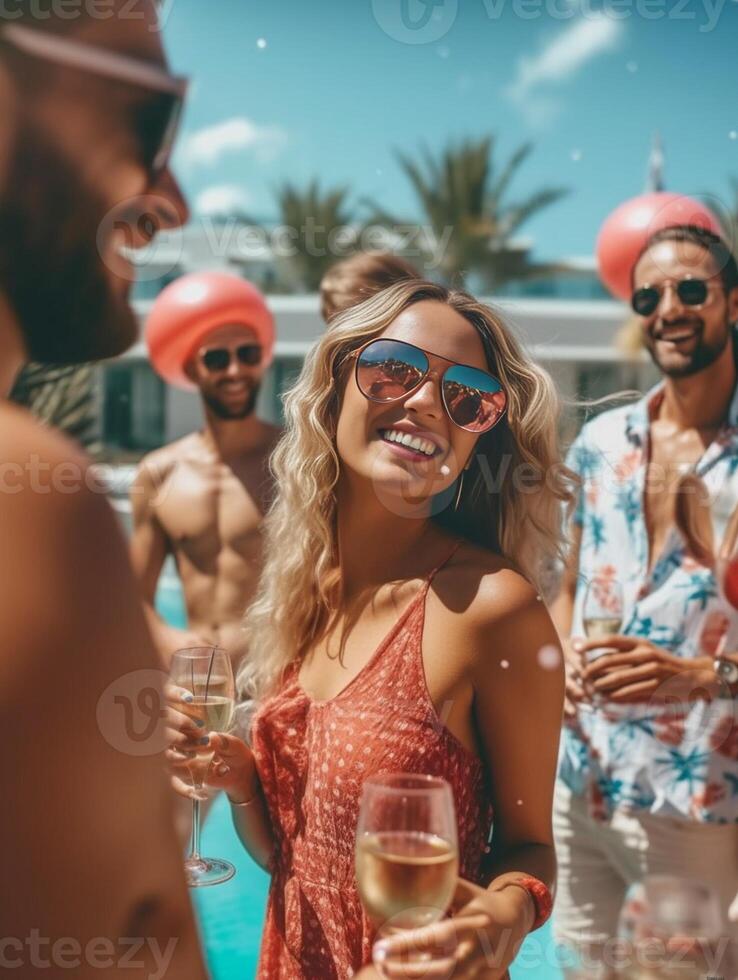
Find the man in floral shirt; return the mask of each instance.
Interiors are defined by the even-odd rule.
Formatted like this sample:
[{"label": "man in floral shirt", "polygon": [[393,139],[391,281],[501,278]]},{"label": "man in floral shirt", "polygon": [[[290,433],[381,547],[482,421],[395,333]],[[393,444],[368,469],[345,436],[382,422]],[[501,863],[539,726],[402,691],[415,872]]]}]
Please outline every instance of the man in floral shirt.
[{"label": "man in floral shirt", "polygon": [[[633,305],[640,314],[644,342],[664,381],[638,402],[609,410],[585,425],[571,449],[568,463],[582,478],[581,496],[571,530],[572,558],[553,612],[562,636],[567,637],[568,699],[555,816],[559,873],[556,913],[557,939],[597,962],[605,962],[627,886],[647,874],[666,873],[705,880],[717,890],[725,913],[738,888],[738,714],[731,687],[714,673],[714,652],[730,612],[722,603],[708,556],[695,554],[674,524],[678,486],[686,471],[699,474],[710,495],[716,542],[738,500],[738,406],[735,323],[738,318],[738,268],[723,241],[697,228],[681,227],[658,232],[649,241],[632,270]],[[625,604],[619,634],[584,640],[583,605],[586,586],[592,580],[620,583]]]}]

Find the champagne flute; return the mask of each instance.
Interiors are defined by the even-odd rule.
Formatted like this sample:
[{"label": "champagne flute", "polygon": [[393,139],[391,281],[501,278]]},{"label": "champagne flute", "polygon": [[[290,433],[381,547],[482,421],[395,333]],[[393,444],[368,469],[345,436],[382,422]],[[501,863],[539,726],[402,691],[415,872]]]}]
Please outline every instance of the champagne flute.
[{"label": "champagne flute", "polygon": [[[613,576],[605,575],[597,575],[588,582],[585,593],[582,615],[585,634],[589,638],[598,638],[619,633],[622,626],[624,599],[621,583]],[[590,651],[587,659],[590,663],[599,656],[611,651],[605,647],[594,651]],[[592,692],[592,704],[596,705],[599,701],[598,697]],[[579,707],[589,708],[585,703]]]},{"label": "champagne flute", "polygon": [[[363,786],[356,840],[356,877],[362,903],[380,938],[428,925],[441,919],[451,903],[456,887],[458,871],[458,843],[455,811],[451,787],[445,780],[421,774],[397,773],[369,777]],[[381,952],[375,948],[374,963],[381,966]],[[415,959],[427,958],[416,954]]]},{"label": "champagne flute", "polygon": [[628,961],[618,975],[625,980],[699,980],[710,974],[727,975],[726,962],[720,956],[727,957],[727,930],[724,925],[718,896],[713,888],[701,882],[670,875],[652,875],[629,887],[619,918],[618,937],[628,953]]},{"label": "champagne flute", "polygon": [[624,602],[622,586],[615,577],[603,575],[597,575],[589,581],[585,594],[583,610],[583,622],[585,634],[590,638],[597,638],[619,633],[622,625]]},{"label": "champagne flute", "polygon": [[[230,657],[226,651],[217,647],[195,647],[176,651],[171,660],[170,679],[173,684],[188,691],[193,697],[192,703],[185,704],[179,709],[191,717],[205,722],[201,730],[205,734],[211,731],[224,732],[229,729],[234,711],[235,687]],[[199,887],[221,883],[231,878],[236,873],[233,865],[221,859],[203,857],[200,853],[200,799],[193,799],[191,844],[184,866],[189,887]],[[185,770],[194,789],[200,794],[207,792],[205,780],[215,752],[209,745],[197,748],[194,756],[187,764]]]}]

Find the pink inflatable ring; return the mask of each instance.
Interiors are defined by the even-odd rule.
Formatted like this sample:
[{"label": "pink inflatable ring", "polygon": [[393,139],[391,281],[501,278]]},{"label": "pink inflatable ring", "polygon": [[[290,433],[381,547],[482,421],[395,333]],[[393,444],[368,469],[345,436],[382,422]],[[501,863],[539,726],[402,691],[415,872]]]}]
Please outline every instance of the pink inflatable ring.
[{"label": "pink inflatable ring", "polygon": [[214,330],[224,325],[242,325],[253,330],[264,351],[263,365],[268,366],[272,359],[275,335],[274,320],[260,291],[243,279],[227,273],[215,272],[200,272],[181,277],[166,287],[156,299],[146,322],[145,337],[152,365],[160,376],[169,384],[192,391],[194,386],[185,373],[186,364]]},{"label": "pink inflatable ring", "polygon": [[666,192],[655,192],[635,197],[618,206],[603,223],[597,240],[596,253],[600,277],[608,289],[617,297],[624,300],[629,299],[632,291],[632,270],[651,236],[664,229],[679,226],[696,226],[710,231],[724,240],[723,231],[716,216],[707,206],[688,196]]}]

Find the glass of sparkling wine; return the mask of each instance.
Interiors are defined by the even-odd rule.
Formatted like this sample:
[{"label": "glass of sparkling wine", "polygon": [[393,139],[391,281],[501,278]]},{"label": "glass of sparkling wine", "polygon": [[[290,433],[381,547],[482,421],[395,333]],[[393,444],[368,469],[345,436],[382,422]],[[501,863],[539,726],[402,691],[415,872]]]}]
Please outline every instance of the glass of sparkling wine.
[{"label": "glass of sparkling wine", "polygon": [[586,588],[583,611],[583,624],[586,635],[590,638],[597,638],[619,633],[622,625],[624,602],[622,587],[617,579],[609,576],[595,576],[588,584]]},{"label": "glass of sparkling wine", "polygon": [[[398,773],[372,776],[364,782],[356,838],[356,877],[362,903],[380,938],[428,925],[441,919],[451,903],[456,887],[458,871],[458,843],[455,811],[451,787],[445,780],[419,774]],[[421,954],[408,952],[407,960],[427,959]],[[381,968],[380,951],[375,950],[374,963]]]},{"label": "glass of sparkling wine", "polygon": [[[204,722],[201,731],[204,735],[210,732],[226,732],[230,727],[234,709],[235,687],[230,657],[226,651],[217,647],[194,647],[174,652],[171,663],[170,679],[173,684],[189,692],[194,697],[191,704],[183,703],[180,711]],[[200,800],[196,798],[193,802],[192,825],[190,849],[185,862],[186,879],[190,887],[199,887],[221,883],[231,878],[236,873],[233,865],[221,859],[203,857],[200,853]],[[199,794],[207,792],[205,778],[215,752],[209,745],[198,748],[183,771]]]},{"label": "glass of sparkling wine", "polygon": [[[587,637],[596,639],[619,633],[622,626],[624,603],[623,590],[618,580],[611,576],[601,575],[591,579],[586,588],[582,613],[584,630]],[[587,659],[590,662],[611,649],[604,647],[590,652]],[[592,703],[597,704],[598,698],[592,694]]]},{"label": "glass of sparkling wine", "polygon": [[618,974],[622,980],[701,980],[708,976],[733,976],[729,963],[728,932],[723,923],[719,899],[713,888],[699,881],[668,875],[652,875],[629,887],[619,918],[618,938],[627,952],[627,958]]}]

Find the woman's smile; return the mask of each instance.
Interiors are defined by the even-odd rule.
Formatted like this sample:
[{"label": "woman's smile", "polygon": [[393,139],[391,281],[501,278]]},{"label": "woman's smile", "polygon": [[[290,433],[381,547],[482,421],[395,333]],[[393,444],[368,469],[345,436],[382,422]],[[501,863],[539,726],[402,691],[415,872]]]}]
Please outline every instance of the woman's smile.
[{"label": "woman's smile", "polygon": [[443,450],[437,437],[434,437],[422,430],[407,426],[380,427],[377,432],[389,451],[402,458],[422,462],[426,462],[442,454]]}]

